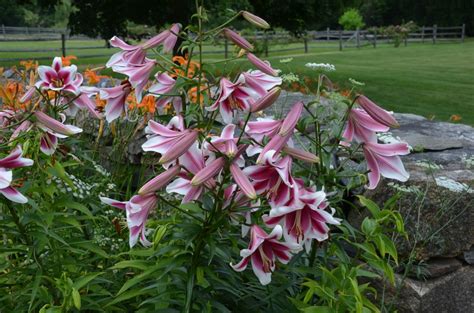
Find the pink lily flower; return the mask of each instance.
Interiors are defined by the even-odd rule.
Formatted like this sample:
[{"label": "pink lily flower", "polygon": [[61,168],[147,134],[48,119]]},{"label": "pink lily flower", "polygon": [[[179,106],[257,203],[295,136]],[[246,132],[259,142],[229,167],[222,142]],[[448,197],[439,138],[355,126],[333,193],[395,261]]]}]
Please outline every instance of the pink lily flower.
[{"label": "pink lily flower", "polygon": [[[179,163],[181,167],[186,169],[186,171],[181,171],[178,178],[172,182],[165,188],[168,193],[176,193],[184,196],[182,202],[183,203],[187,203],[198,199],[204,190],[204,185],[198,185],[196,186],[191,184],[192,177],[206,166],[206,162],[210,163],[213,159],[209,157],[206,161],[203,151],[198,148],[197,144],[193,144],[190,149],[179,158]],[[208,180],[205,185],[211,189],[215,187],[215,181],[211,180]]]},{"label": "pink lily flower", "polygon": [[192,186],[196,187],[204,184],[214,177],[216,175],[224,168],[226,161],[224,157],[220,157],[212,161],[203,168],[197,172],[190,182]]},{"label": "pink lily flower", "polygon": [[[49,155],[54,154],[58,144],[58,138],[66,138],[69,136],[82,132],[82,129],[72,125],[67,125],[63,124],[66,118],[63,114],[62,116],[61,114],[62,122],[57,121],[44,113],[40,111],[36,111],[34,114],[37,120],[36,124],[39,128],[43,130],[44,132],[40,140],[40,149],[44,154]],[[26,128],[29,125],[25,125]]]},{"label": "pink lily flower", "polygon": [[158,83],[153,85],[147,91],[154,96],[158,97],[157,104],[156,102],[157,107],[162,107],[166,105],[170,100],[170,96],[166,95],[172,92],[176,84],[176,80],[174,79],[165,72],[161,73],[156,73],[155,77]]},{"label": "pink lily flower", "polygon": [[174,48],[173,39],[176,43],[176,33],[179,32],[180,24],[173,24],[171,31],[167,30],[162,32],[143,43],[138,45],[130,45],[119,38],[115,36],[110,40],[110,44],[114,47],[120,48],[122,50],[114,54],[109,60],[106,65],[108,67],[112,67],[115,72],[116,67],[127,67],[131,65],[139,65],[145,63],[146,50],[154,48],[161,44],[164,44],[165,50],[169,50],[172,44],[171,50]]},{"label": "pink lily flower", "polygon": [[248,122],[245,130],[246,134],[256,141],[262,144],[264,137],[273,138],[278,132],[282,124],[282,120],[275,120],[269,116],[264,118],[257,118],[257,120]]},{"label": "pink lily flower", "polygon": [[118,86],[113,87],[109,88],[104,88],[100,89],[100,98],[107,101],[105,108],[105,116],[108,123],[110,123],[122,115],[123,112],[127,112],[127,107],[125,104],[126,99],[131,91],[131,87],[130,82],[126,81]]},{"label": "pink lily flower", "polygon": [[319,163],[319,157],[307,151],[287,146],[284,146],[282,150],[284,152],[290,156],[296,159],[307,162],[312,163]]},{"label": "pink lily flower", "polygon": [[88,110],[93,117],[100,119],[102,118],[102,116],[96,109],[96,105],[94,101],[90,98],[98,94],[100,91],[98,88],[94,87],[81,87],[80,90],[80,96],[73,99],[73,104],[78,108],[84,110]]},{"label": "pink lily flower", "polygon": [[2,128],[6,128],[14,117],[15,116],[15,112],[7,109],[5,110],[0,111],[0,125]]},{"label": "pink lily flower", "polygon": [[233,124],[227,124],[223,129],[220,137],[214,136],[211,139],[210,144],[206,144],[205,147],[208,150],[214,152],[219,152],[231,158],[235,156],[238,150],[237,145],[238,138],[234,138],[235,127],[237,127]]},{"label": "pink lily flower", "polygon": [[235,32],[228,28],[224,28],[222,32],[225,37],[241,48],[245,50],[252,51],[254,48],[252,44],[251,44],[244,38]]},{"label": "pink lily flower", "polygon": [[23,158],[22,155],[23,152],[20,146],[17,146],[9,155],[2,159],[0,159],[0,193],[4,195],[8,200],[18,203],[27,203],[28,199],[17,190],[11,186],[13,179],[13,172],[10,170],[12,169],[29,166],[33,165],[33,160],[27,158]]},{"label": "pink lily flower", "polygon": [[405,143],[382,144],[366,142],[363,147],[364,153],[367,163],[367,167],[370,172],[368,173],[369,183],[368,189],[373,189],[378,185],[381,175],[387,178],[395,179],[404,182],[408,180],[409,176],[404,167],[399,155],[405,155],[409,154],[409,146]]},{"label": "pink lily flower", "polygon": [[278,154],[281,150],[287,143],[292,136],[295,127],[302,112],[303,107],[303,103],[301,101],[294,104],[292,108],[288,113],[286,117],[281,124],[278,132],[267,144],[262,150],[258,158],[257,159],[257,163],[261,163],[265,154],[269,151],[273,150]]},{"label": "pink lily flower", "polygon": [[390,113],[378,106],[368,98],[364,95],[360,95],[357,99],[357,104],[362,108],[376,121],[386,126],[391,127],[399,127],[399,125],[391,113]]},{"label": "pink lily flower", "polygon": [[142,146],[143,151],[153,151],[162,155],[161,159],[159,160],[160,164],[165,164],[178,158],[186,152],[194,144],[198,137],[198,131],[192,130],[184,129],[184,121],[181,115],[172,118],[166,127],[154,121],[150,120],[147,127],[145,128],[145,132],[149,134],[148,139]]},{"label": "pink lily flower", "polygon": [[146,247],[151,246],[151,244],[147,239],[145,235],[146,233],[146,227],[145,227],[148,216],[151,210],[156,207],[158,200],[157,196],[153,194],[149,194],[145,195],[134,195],[129,201],[123,202],[104,197],[100,197],[100,200],[104,203],[126,211],[127,225],[130,231],[129,240],[130,249],[137,243],[138,239],[142,245]]},{"label": "pink lily flower", "polygon": [[72,125],[66,125],[56,120],[44,113],[40,111],[36,111],[34,114],[37,120],[37,124],[40,128],[53,134],[57,137],[61,138],[65,138],[69,136],[77,134],[82,132],[82,129]]},{"label": "pink lily flower", "polygon": [[135,95],[138,103],[142,102],[142,93],[144,88],[147,83],[152,72],[156,64],[156,61],[151,59],[145,58],[144,63],[136,65],[120,66],[115,67],[114,71],[128,76],[128,80],[133,88],[135,89]]},{"label": "pink lily flower", "polygon": [[269,62],[268,61],[264,61],[258,58],[258,57],[251,53],[247,53],[247,57],[250,62],[258,69],[264,73],[275,77],[279,75],[278,74],[276,70],[272,68]]},{"label": "pink lily flower", "polygon": [[239,272],[245,270],[250,260],[252,261],[252,268],[254,273],[257,277],[262,285],[268,285],[271,281],[271,275],[275,268],[275,264],[276,260],[284,264],[288,263],[291,257],[291,250],[293,250],[297,247],[291,244],[285,243],[279,241],[282,236],[282,229],[280,225],[276,225],[270,234],[268,234],[256,225],[252,225],[250,232],[250,240],[248,249],[244,249],[239,252],[242,259],[237,265],[230,264],[234,270]]},{"label": "pink lily flower", "polygon": [[149,181],[144,185],[141,187],[138,193],[140,195],[144,195],[152,193],[154,193],[158,190],[165,186],[176,176],[180,173],[181,169],[182,168],[178,165],[170,168],[165,171]]},{"label": "pink lily flower", "polygon": [[172,52],[176,44],[177,40],[177,36],[181,28],[181,24],[177,23],[174,23],[176,24],[173,24],[169,31],[169,33],[168,37],[164,40],[163,47],[163,51],[164,53],[168,53]]},{"label": "pink lily flower", "polygon": [[241,75],[236,83],[233,83],[226,78],[222,78],[220,82],[219,96],[214,104],[206,108],[209,111],[214,111],[219,108],[221,116],[224,122],[224,123],[228,124],[232,122],[234,110],[238,109],[239,110],[248,112],[252,104],[255,100],[252,98],[256,95],[252,90],[248,88],[243,85],[244,81]]},{"label": "pink lily flower", "polygon": [[270,204],[273,206],[282,206],[287,204],[290,199],[294,197],[296,188],[294,180],[291,174],[292,159],[288,156],[282,157],[278,155],[275,151],[271,150],[266,153],[261,164],[247,167],[243,171],[252,181],[257,194],[266,194]]},{"label": "pink lily flower", "polygon": [[[80,93],[79,88],[83,81],[83,78],[81,74],[77,73],[77,67],[74,65],[62,67],[62,61],[60,57],[55,57],[52,63],[52,67],[48,66],[38,66],[38,72],[40,79],[35,85],[36,88],[57,91],[63,91],[72,93],[76,95]],[[26,93],[30,96],[29,92]]]},{"label": "pink lily flower", "polygon": [[274,77],[266,74],[259,70],[250,70],[241,74],[240,79],[243,79],[245,86],[249,88],[255,92],[259,96],[257,97],[262,97],[266,95],[268,91],[282,84],[282,79],[279,77]]},{"label": "pink lily flower", "polygon": [[345,128],[342,136],[345,140],[340,143],[343,145],[348,145],[348,143],[354,140],[359,143],[366,142],[377,142],[377,137],[376,132],[385,132],[389,130],[389,127],[376,121],[366,112],[362,109],[357,108],[353,108],[349,113],[347,124]]},{"label": "pink lily flower", "polygon": [[268,93],[259,99],[254,103],[251,106],[251,112],[253,113],[257,112],[262,111],[269,107],[274,103],[276,102],[279,97],[281,93],[281,88],[277,87],[276,87],[272,89],[268,92]]},{"label": "pink lily flower", "polygon": [[328,205],[324,191],[320,191],[316,192],[314,188],[308,188],[304,186],[302,181],[296,180],[298,186],[297,190],[296,199],[292,199],[289,205],[283,206],[273,207],[268,215],[263,216],[264,221],[268,226],[273,227],[279,223],[283,228],[284,232],[285,241],[297,244],[304,244],[307,252],[311,250],[311,240],[314,239],[321,241],[328,239],[329,228],[326,224],[339,225],[339,220],[333,217],[334,209],[331,209],[331,213],[327,212]]}]

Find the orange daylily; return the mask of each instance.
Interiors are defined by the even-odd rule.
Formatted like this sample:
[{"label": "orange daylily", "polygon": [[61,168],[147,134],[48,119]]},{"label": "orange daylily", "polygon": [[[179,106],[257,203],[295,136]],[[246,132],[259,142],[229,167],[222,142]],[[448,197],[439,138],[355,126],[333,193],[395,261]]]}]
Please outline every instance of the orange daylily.
[{"label": "orange daylily", "polygon": [[99,83],[102,78],[106,78],[109,76],[103,75],[98,75],[97,72],[91,69],[86,69],[84,73],[84,76],[87,80],[88,84],[93,85],[95,85]]},{"label": "orange daylily", "polygon": [[[188,68],[188,72],[187,77],[190,78],[195,77],[193,76],[197,73],[196,72],[200,67],[198,63],[193,61],[189,62],[189,67],[188,64],[187,54],[185,57],[179,56],[175,56],[172,58],[173,62],[177,63],[178,64],[184,69]],[[184,76],[185,74],[183,70],[179,68],[174,68],[173,71],[177,74],[171,74],[172,77],[175,78],[178,76]]]},{"label": "orange daylily", "polygon": [[20,97],[24,90],[23,84],[16,82],[8,82],[4,85],[0,85],[0,97],[4,106],[13,109],[13,110],[18,109],[25,109],[28,103],[21,103],[17,101]]},{"label": "orange daylily", "polygon": [[[190,89],[189,88],[188,95],[191,103],[198,103],[197,90],[198,90],[197,86]],[[201,85],[200,88],[201,93],[199,101],[199,103],[202,107],[204,100],[206,93],[207,95],[207,90],[205,85]]]},{"label": "orange daylily", "polygon": [[461,116],[457,114],[453,114],[452,116],[451,114],[450,121],[454,122],[458,122],[462,120],[462,117]]},{"label": "orange daylily", "polygon": [[26,71],[32,70],[36,70],[38,66],[38,61],[30,60],[22,60],[21,62],[20,60],[20,65],[24,67]]},{"label": "orange daylily", "polygon": [[67,66],[71,65],[71,60],[77,60],[77,57],[73,55],[68,55],[70,56],[61,57],[62,63],[63,66]]}]

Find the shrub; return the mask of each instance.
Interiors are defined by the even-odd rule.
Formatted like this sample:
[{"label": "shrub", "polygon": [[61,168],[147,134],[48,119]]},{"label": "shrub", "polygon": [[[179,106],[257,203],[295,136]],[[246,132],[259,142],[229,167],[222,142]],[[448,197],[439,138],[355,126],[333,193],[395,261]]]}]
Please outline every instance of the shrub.
[{"label": "shrub", "polygon": [[342,16],[340,17],[338,22],[344,29],[345,30],[354,30],[359,28],[363,28],[365,25],[362,17],[358,10],[354,8],[353,8],[344,12]]}]

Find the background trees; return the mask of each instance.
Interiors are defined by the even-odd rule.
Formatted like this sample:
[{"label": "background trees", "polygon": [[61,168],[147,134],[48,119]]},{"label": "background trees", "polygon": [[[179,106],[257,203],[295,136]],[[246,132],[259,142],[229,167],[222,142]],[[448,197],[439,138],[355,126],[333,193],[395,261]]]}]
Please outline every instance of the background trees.
[{"label": "background trees", "polygon": [[[275,27],[281,27],[297,34],[308,29],[341,28],[337,21],[343,13],[352,8],[359,9],[366,27],[375,26],[397,25],[412,20],[419,25],[431,25],[448,26],[466,24],[468,34],[474,34],[474,2],[470,0],[420,0],[416,1],[406,0],[216,0],[206,2],[210,21],[217,25],[235,11],[246,9],[264,17]],[[195,0],[156,0],[152,1],[142,0],[0,0],[0,23],[9,26],[27,25],[32,26],[65,26],[68,20],[72,32],[108,38],[113,34],[130,34],[133,25],[147,25],[151,27],[163,28],[166,21],[188,22],[195,9]]]}]

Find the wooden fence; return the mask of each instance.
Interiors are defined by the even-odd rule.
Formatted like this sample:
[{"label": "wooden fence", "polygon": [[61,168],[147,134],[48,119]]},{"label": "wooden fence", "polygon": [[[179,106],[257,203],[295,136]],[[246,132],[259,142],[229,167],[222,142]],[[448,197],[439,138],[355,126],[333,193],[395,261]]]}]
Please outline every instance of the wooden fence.
[{"label": "wooden fence", "polygon": [[[307,31],[305,36],[295,37],[288,32],[267,32],[259,31],[243,35],[250,39],[262,42],[261,53],[267,56],[271,53],[294,52],[300,51],[306,53],[315,48],[325,48],[342,50],[348,48],[359,48],[365,46],[371,46],[375,48],[380,44],[393,43],[394,38],[366,30],[356,30],[350,31],[334,30],[328,29],[321,31]],[[90,41],[91,45],[83,44],[71,48],[78,58],[104,57],[112,55],[110,51],[97,51],[100,53],[77,55],[78,50],[97,50],[106,48],[105,41],[102,45],[95,39],[84,36],[70,36],[67,30],[37,27],[10,27],[2,25],[0,29],[0,62],[21,60],[26,58],[10,57],[6,58],[1,56],[2,53],[19,53],[32,52],[31,58],[39,60],[52,58],[49,56],[41,56],[35,57],[34,53],[43,52],[53,52],[64,56],[68,54],[68,42],[77,40]],[[435,24],[431,27],[421,27],[417,32],[409,33],[402,41],[405,46],[412,42],[430,42],[434,44],[444,41],[455,41],[465,42],[465,24],[461,26],[449,27],[439,27]],[[2,42],[27,42],[29,41],[47,41],[56,42],[56,48],[41,47],[37,48],[18,48],[10,46],[9,48],[2,47]],[[229,52],[229,43],[225,38],[221,38],[215,42],[206,44],[213,47],[204,51],[205,54],[224,55],[227,59]]]}]

